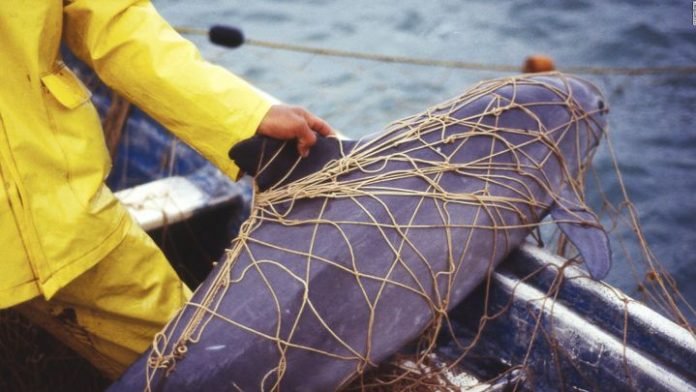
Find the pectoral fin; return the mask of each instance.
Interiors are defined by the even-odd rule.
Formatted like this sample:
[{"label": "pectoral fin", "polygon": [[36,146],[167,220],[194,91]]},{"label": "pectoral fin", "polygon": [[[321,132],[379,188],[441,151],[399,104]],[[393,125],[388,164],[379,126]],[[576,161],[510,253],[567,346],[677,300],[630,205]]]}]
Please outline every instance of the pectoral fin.
[{"label": "pectoral fin", "polygon": [[571,191],[567,190],[561,194],[564,205],[555,204],[551,211],[552,217],[562,231],[578,250],[583,259],[585,264],[593,279],[603,279],[608,273],[611,266],[611,251],[608,237],[597,218]]}]

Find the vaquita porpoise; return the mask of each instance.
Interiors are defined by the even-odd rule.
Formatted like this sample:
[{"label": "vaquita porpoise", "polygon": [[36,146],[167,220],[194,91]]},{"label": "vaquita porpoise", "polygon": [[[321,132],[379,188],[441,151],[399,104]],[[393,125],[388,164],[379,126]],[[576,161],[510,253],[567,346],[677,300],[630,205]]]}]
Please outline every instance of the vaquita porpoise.
[{"label": "vaquita porpoise", "polygon": [[592,277],[600,279],[608,272],[611,257],[607,236],[593,213],[583,204],[583,174],[605,130],[608,108],[599,90],[587,81],[558,73],[514,77],[482,82],[457,97],[411,117],[393,123],[386,130],[355,142],[321,137],[308,158],[300,159],[294,145],[257,136],[236,145],[229,154],[243,170],[255,176],[257,187],[251,214],[224,260],[219,263],[187,304],[155,340],[154,344],[109,390],[230,391],[239,390],[334,391],[385,359],[443,319],[444,315],[485,279],[487,275],[540,224],[556,224],[574,244]]}]

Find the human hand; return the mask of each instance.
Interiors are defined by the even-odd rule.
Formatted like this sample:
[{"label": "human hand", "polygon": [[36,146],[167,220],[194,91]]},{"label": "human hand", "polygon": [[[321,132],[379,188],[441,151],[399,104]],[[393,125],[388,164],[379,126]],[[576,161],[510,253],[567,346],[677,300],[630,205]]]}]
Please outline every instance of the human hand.
[{"label": "human hand", "polygon": [[272,106],[258,127],[257,133],[273,138],[283,140],[288,140],[297,139],[297,145],[298,153],[303,157],[307,157],[310,149],[316,142],[317,133],[323,136],[328,136],[334,134],[332,128],[323,120],[304,109],[300,107],[280,104]]}]

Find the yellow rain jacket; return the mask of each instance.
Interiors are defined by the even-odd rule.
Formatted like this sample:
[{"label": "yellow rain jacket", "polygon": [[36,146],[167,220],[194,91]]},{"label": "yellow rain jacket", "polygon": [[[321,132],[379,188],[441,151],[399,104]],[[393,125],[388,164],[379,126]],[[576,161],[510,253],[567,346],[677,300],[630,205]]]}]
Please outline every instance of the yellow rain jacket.
[{"label": "yellow rain jacket", "polygon": [[193,45],[179,36],[158,14],[148,1],[124,0],[27,0],[4,4],[0,9],[0,265],[0,308],[6,308],[40,295],[47,299],[98,262],[122,241],[130,225],[125,208],[119,204],[104,183],[111,166],[98,116],[90,100],[90,93],[61,62],[59,48],[62,39],[74,53],[95,70],[102,80],[163,124],[234,178],[238,170],[227,157],[227,150],[237,142],[251,136],[271,105],[243,81],[223,69],[204,62]]}]

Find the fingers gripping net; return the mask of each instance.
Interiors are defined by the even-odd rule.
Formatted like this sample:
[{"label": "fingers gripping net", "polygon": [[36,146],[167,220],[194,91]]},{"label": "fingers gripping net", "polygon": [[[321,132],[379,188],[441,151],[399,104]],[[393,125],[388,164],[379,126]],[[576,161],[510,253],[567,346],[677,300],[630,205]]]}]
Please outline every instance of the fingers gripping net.
[{"label": "fingers gripping net", "polygon": [[438,331],[448,323],[447,311],[492,274],[493,268],[535,228],[552,222],[542,219],[552,205],[567,206],[559,190],[567,188],[582,201],[583,173],[603,130],[594,118],[599,110],[576,101],[577,80],[556,73],[535,77],[523,76],[483,82],[459,96],[417,115],[395,122],[383,132],[363,140],[318,171],[300,180],[256,193],[250,218],[244,223],[225,260],[212,273],[188,305],[155,340],[147,369],[149,381],[159,372],[170,372],[195,344],[212,336],[206,332],[226,330],[241,337],[239,347],[230,347],[251,360],[271,358],[273,363],[255,363],[264,370],[257,388],[276,389],[289,378],[296,363],[336,362],[349,367],[343,382],[374,367],[406,343],[422,335],[415,364],[423,364],[435,347]]}]

